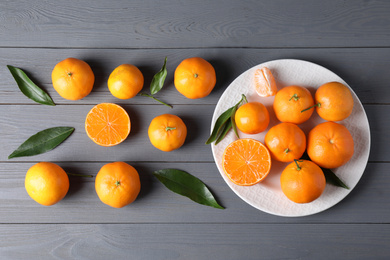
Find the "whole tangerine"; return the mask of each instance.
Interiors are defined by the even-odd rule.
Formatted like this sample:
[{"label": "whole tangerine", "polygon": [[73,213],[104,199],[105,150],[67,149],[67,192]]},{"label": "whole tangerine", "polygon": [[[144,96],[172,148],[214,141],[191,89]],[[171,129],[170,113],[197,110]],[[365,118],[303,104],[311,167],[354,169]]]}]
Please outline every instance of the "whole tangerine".
[{"label": "whole tangerine", "polygon": [[175,71],[174,76],[174,84],[176,88],[181,94],[190,99],[197,99],[205,97],[209,95],[213,89],[216,83],[216,75],[214,67],[207,61],[202,58],[198,57],[192,57],[184,60],[179,64]]},{"label": "whole tangerine", "polygon": [[266,107],[262,103],[258,102],[248,102],[238,108],[235,114],[234,120],[238,129],[244,133],[249,134],[257,134],[266,130],[269,124],[270,120],[269,113]]}]

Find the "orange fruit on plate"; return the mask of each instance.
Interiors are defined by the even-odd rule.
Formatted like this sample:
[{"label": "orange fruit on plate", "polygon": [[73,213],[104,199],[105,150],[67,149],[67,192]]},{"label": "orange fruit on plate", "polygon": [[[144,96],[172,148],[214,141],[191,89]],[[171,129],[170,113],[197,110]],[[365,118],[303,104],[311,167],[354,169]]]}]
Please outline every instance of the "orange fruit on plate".
[{"label": "orange fruit on plate", "polygon": [[113,70],[109,77],[108,82],[108,88],[112,95],[120,99],[128,99],[132,98],[138,94],[142,90],[144,83],[144,78],[142,73],[136,66],[128,64],[122,64]]},{"label": "orange fruit on plate", "polygon": [[57,203],[64,198],[67,193],[69,189],[69,179],[67,174],[61,167],[56,164],[48,162],[39,162],[31,167],[27,172],[25,179],[25,188],[29,196],[34,200],[40,204],[47,206],[53,205]]},{"label": "orange fruit on plate", "polygon": [[110,103],[102,103],[93,107],[89,112],[86,117],[85,124],[85,129],[87,134],[89,138],[99,145],[104,146],[113,146],[118,144],[122,142],[126,139],[130,132],[131,126],[130,118],[127,112],[120,106],[116,104]]},{"label": "orange fruit on plate", "polygon": [[268,127],[270,119],[268,111],[266,107],[262,103],[258,102],[249,102],[239,107],[236,112],[234,118],[236,125],[241,132],[248,134],[256,134],[264,131]]},{"label": "orange fruit on plate", "polygon": [[313,201],[320,197],[324,190],[326,185],[326,180],[324,174],[322,170],[319,166],[312,162],[307,160],[296,160],[289,164],[283,171],[280,178],[281,187],[282,191],[287,197],[287,198],[296,203],[308,203]]},{"label": "orange fruit on plate", "polygon": [[148,135],[151,143],[158,149],[167,152],[169,152],[179,148],[184,144],[187,134],[187,128],[185,124],[180,117],[170,114],[164,114],[154,118],[151,122],[148,129]]},{"label": "orange fruit on plate", "polygon": [[321,167],[330,169],[339,167],[347,163],[352,157],[354,153],[354,143],[352,135],[346,127],[340,124],[333,122],[324,122],[314,127],[308,134],[307,147],[307,152],[311,160]]},{"label": "orange fruit on plate", "polygon": [[341,83],[337,82],[331,82],[324,84],[318,88],[315,94],[316,111],[320,117],[328,121],[340,121],[346,119],[352,112],[354,104],[353,98],[351,92],[348,87]]},{"label": "orange fruit on plate", "polygon": [[276,116],[281,122],[287,122],[296,124],[300,124],[308,120],[311,116],[313,112],[313,108],[303,112],[301,111],[310,107],[314,105],[314,101],[312,96],[309,90],[303,87],[299,86],[292,85],[284,88],[278,91],[275,97],[273,105]]},{"label": "orange fruit on plate", "polygon": [[223,154],[222,165],[224,171],[228,178],[235,184],[243,186],[250,186],[258,183],[266,177],[270,171],[271,167],[271,156],[266,146],[259,141],[252,139],[239,139],[229,144],[225,149]]},{"label": "orange fruit on plate", "polygon": [[121,208],[133,202],[137,197],[140,191],[141,185],[139,175],[136,169],[132,166],[124,162],[113,162],[105,165],[101,168],[96,176],[95,183],[95,189],[97,194],[99,198],[103,203],[115,208]]},{"label": "orange fruit on plate", "polygon": [[271,70],[266,67],[262,67],[264,68],[257,69],[254,74],[254,82],[256,93],[261,97],[267,97],[276,95],[277,91],[277,86],[273,75],[271,71]]},{"label": "orange fruit on plate", "polygon": [[74,58],[68,58],[55,65],[51,75],[52,79],[52,83],[54,88],[62,98],[70,100],[78,100],[83,98],[87,96],[91,91],[93,87],[95,78],[94,74],[90,66],[84,61]]},{"label": "orange fruit on plate", "polygon": [[209,95],[213,89],[216,83],[216,74],[213,66],[208,62],[202,58],[198,57],[193,57],[184,60],[179,64],[175,71],[174,76],[174,84],[176,88],[181,94],[190,99],[196,99],[205,97]]},{"label": "orange fruit on plate", "polygon": [[282,162],[290,162],[301,157],[306,149],[306,137],[304,133],[297,125],[290,123],[281,123],[274,126],[266,133],[265,138],[265,144],[269,150],[271,154],[272,158]]}]

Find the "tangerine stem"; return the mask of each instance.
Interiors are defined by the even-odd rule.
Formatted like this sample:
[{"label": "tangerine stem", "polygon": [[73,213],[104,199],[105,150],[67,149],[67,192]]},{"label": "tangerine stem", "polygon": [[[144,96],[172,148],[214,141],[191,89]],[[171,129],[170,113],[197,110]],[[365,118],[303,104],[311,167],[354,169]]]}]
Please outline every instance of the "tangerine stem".
[{"label": "tangerine stem", "polygon": [[171,130],[175,130],[177,128],[175,127],[170,127],[168,126],[164,129],[167,131]]},{"label": "tangerine stem", "polygon": [[299,100],[299,98],[297,94],[293,94],[293,95],[289,100],[290,102],[293,98],[295,101]]},{"label": "tangerine stem", "polygon": [[74,176],[84,177],[93,178],[93,175],[89,175],[79,174],[71,173],[67,173],[67,175]]},{"label": "tangerine stem", "polygon": [[248,103],[248,101],[245,95],[243,94],[242,93],[242,98],[240,102],[241,103],[243,101],[245,101],[245,103]]},{"label": "tangerine stem", "polygon": [[119,184],[121,184],[119,180],[118,179],[115,183],[115,184],[117,187],[121,185]]},{"label": "tangerine stem", "polygon": [[294,159],[294,163],[295,162],[297,166],[297,170],[300,171],[301,169],[301,168],[298,163],[299,162],[304,162],[296,159]]},{"label": "tangerine stem", "polygon": [[315,106],[320,107],[322,106],[320,105],[322,104],[318,103],[305,109],[301,111],[301,113],[311,109],[312,108],[317,107]]},{"label": "tangerine stem", "polygon": [[284,152],[287,154],[290,150],[288,149],[290,148],[286,148]]},{"label": "tangerine stem", "polygon": [[140,96],[143,96],[151,98],[157,101],[162,104],[171,108],[173,108],[173,106],[166,103],[158,99],[153,96],[146,93],[140,93]]}]

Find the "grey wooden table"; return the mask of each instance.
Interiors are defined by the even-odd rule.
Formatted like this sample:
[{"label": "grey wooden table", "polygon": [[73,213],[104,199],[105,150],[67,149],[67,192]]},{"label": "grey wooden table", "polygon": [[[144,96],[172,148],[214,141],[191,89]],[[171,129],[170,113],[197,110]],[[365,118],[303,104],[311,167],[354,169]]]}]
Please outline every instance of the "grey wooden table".
[{"label": "grey wooden table", "polygon": [[[390,210],[389,139],[388,128],[390,124],[390,1],[380,1],[225,1],[101,1],[7,1],[1,0],[0,6],[0,259],[390,259]],[[224,182],[213,160],[210,146],[204,144],[209,134],[212,115],[218,99],[232,80],[251,67],[266,61],[287,58],[302,59],[322,65],[340,75],[354,90],[364,105],[371,128],[371,149],[368,165],[359,183],[346,198],[335,206],[319,214],[296,218],[279,217],[257,210],[240,199]],[[134,203],[122,209],[113,209],[101,203],[94,190],[94,179],[71,177],[69,194],[59,203],[50,207],[44,207],[31,200],[24,189],[24,177],[28,168],[40,161],[53,161],[68,171],[95,175],[103,164],[114,161],[125,161],[135,166],[140,173],[142,186],[140,195]],[[169,58],[167,84],[157,97],[175,106],[172,110],[140,96],[124,101],[116,99],[109,93],[106,82],[111,71],[120,64],[129,63],[138,66],[145,76],[145,91],[149,85],[153,74],[160,69],[165,55]],[[110,101],[122,105],[129,113],[133,124],[130,136],[124,143],[111,148],[99,147],[89,140],[84,130],[85,115],[94,104]],[[96,76],[95,88],[88,97],[78,101],[66,101],[55,92],[51,84],[51,72],[55,64],[69,56],[88,61]],[[207,98],[190,101],[178,93],[173,84],[173,71],[182,60],[194,56],[204,57],[216,68],[217,86]],[[188,171],[206,183],[226,210],[220,210],[200,205],[169,191],[153,177],[152,171],[164,168],[176,168]],[[181,149],[166,154],[156,149],[148,141],[147,128],[152,118],[163,113],[172,113],[182,117],[188,127],[188,138]],[[7,156],[29,136],[43,129],[54,126],[73,126],[76,130],[69,139],[53,151],[37,156],[8,160]],[[38,105],[21,94],[7,68],[7,64],[23,68],[30,77],[51,95],[57,105],[53,107]]]}]

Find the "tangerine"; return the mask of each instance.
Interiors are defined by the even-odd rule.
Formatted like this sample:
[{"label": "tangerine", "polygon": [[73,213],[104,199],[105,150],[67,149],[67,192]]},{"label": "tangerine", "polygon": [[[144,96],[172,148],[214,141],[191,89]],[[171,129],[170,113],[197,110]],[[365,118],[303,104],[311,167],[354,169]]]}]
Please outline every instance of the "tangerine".
[{"label": "tangerine", "polygon": [[272,158],[282,162],[290,162],[301,157],[306,149],[306,137],[304,133],[297,125],[290,123],[281,123],[274,126],[269,130],[265,136],[265,143],[271,154]]},{"label": "tangerine", "polygon": [[326,180],[323,172],[321,168],[312,161],[304,160],[294,160],[294,162],[290,163],[283,171],[280,178],[281,187],[282,191],[286,196],[287,198],[296,203],[308,203],[313,201],[320,197],[324,190],[326,185]]},{"label": "tangerine", "polygon": [[187,128],[185,124],[180,117],[170,114],[164,114],[154,118],[151,122],[148,129],[148,135],[151,143],[158,149],[167,152],[169,152],[179,148],[184,144],[187,134]]},{"label": "tangerine", "polygon": [[47,206],[53,205],[57,203],[64,198],[67,193],[69,189],[69,180],[68,176],[64,170],[58,165],[50,162],[39,162],[31,167],[27,172],[25,179],[25,188],[29,196],[34,200],[40,204]]},{"label": "tangerine", "polygon": [[216,83],[216,75],[214,67],[208,62],[202,58],[198,57],[193,57],[184,60],[179,64],[175,71],[174,76],[174,84],[176,88],[181,94],[190,99],[196,99],[205,97],[209,95],[213,89]]},{"label": "tangerine", "polygon": [[239,107],[235,114],[234,120],[238,129],[244,133],[249,134],[256,134],[262,132],[267,129],[270,120],[269,113],[266,107],[262,103],[258,102],[249,102]]},{"label": "tangerine", "polygon": [[54,88],[58,93],[62,97],[69,100],[78,100],[83,98],[87,96],[91,91],[93,87],[95,78],[94,74],[90,66],[84,61],[74,58],[68,58],[55,65],[51,75],[52,79],[52,83]]},{"label": "tangerine", "polygon": [[122,64],[113,70],[109,77],[108,82],[108,88],[112,95],[120,99],[128,99],[132,98],[138,94],[142,90],[144,83],[144,78],[142,73],[136,66],[129,64]]},{"label": "tangerine", "polygon": [[96,176],[95,183],[95,189],[97,194],[99,198],[103,203],[115,208],[121,208],[133,202],[137,197],[140,191],[141,185],[139,175],[136,169],[132,166],[124,162],[113,162],[105,165],[101,168]]},{"label": "tangerine", "polygon": [[130,118],[127,112],[120,106],[116,104],[110,103],[102,103],[93,107],[89,112],[86,117],[85,124],[85,129],[87,134],[89,138],[99,145],[104,146],[113,146],[118,144],[122,142],[126,139],[130,132],[131,126]]},{"label": "tangerine", "polygon": [[271,157],[269,151],[266,146],[259,141],[247,138],[248,139],[239,139],[229,144],[225,149],[223,154],[222,165],[224,171],[228,178],[234,183],[241,186],[250,186],[258,183],[266,177],[270,171],[271,167]]},{"label": "tangerine", "polygon": [[273,105],[276,116],[281,122],[287,122],[296,124],[300,124],[308,120],[311,116],[313,112],[313,108],[303,112],[300,112],[314,105],[314,101],[312,96],[309,90],[303,87],[299,86],[292,85],[284,88],[278,91],[275,97]]},{"label": "tangerine", "polygon": [[332,122],[324,122],[314,127],[308,134],[307,152],[311,160],[321,167],[330,169],[339,167],[347,163],[352,157],[354,153],[354,143],[352,135],[346,127],[338,123]]}]

